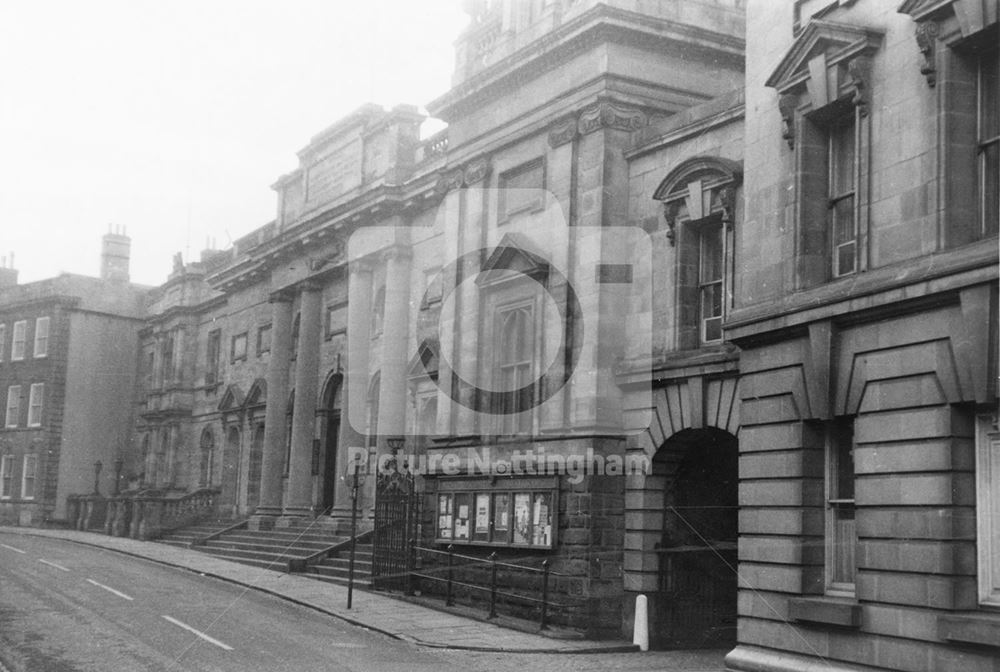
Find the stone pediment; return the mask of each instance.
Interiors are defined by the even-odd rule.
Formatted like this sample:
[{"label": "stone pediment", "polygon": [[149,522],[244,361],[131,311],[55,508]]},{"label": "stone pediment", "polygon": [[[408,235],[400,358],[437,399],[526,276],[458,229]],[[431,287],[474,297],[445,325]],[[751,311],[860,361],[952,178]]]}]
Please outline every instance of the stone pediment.
[{"label": "stone pediment", "polygon": [[267,396],[267,391],[266,381],[262,378],[258,378],[254,382],[246,397],[245,404],[248,407],[256,406],[266,404]]},{"label": "stone pediment", "polygon": [[434,378],[437,376],[439,367],[439,351],[440,347],[439,342],[435,339],[425,339],[419,346],[416,354],[411,358],[408,368],[408,377],[411,379],[427,376]]},{"label": "stone pediment", "polygon": [[244,395],[237,385],[231,383],[227,388],[218,405],[218,410],[224,412],[231,412],[240,410],[244,402]]},{"label": "stone pediment", "polygon": [[524,236],[514,233],[505,235],[483,263],[480,274],[475,281],[482,286],[510,279],[510,272],[531,277],[536,280],[541,280],[548,276],[549,264],[542,255],[534,250],[534,245]]},{"label": "stone pediment", "polygon": [[766,86],[777,89],[780,94],[792,93],[807,85],[808,81],[815,77],[818,68],[826,68],[844,63],[857,56],[874,52],[881,43],[882,32],[857,26],[818,19],[812,19],[798,37],[766,82]]}]

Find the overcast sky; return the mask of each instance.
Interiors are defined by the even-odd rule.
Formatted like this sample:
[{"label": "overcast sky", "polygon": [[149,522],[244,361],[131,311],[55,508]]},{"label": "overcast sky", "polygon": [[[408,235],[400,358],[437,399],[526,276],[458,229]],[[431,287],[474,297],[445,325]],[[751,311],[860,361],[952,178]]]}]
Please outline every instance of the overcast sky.
[{"label": "overcast sky", "polygon": [[361,3],[326,0],[119,0],[0,2],[0,256],[14,252],[22,283],[66,272],[97,275],[101,237],[111,224],[125,227],[132,240],[132,280],[155,285],[165,281],[175,251],[193,259],[212,236],[220,248],[274,218],[276,200],[270,184],[297,165],[295,153],[315,134],[367,100],[388,106],[403,102],[422,105],[448,90],[453,61],[453,42],[466,22],[459,0],[370,0]]}]

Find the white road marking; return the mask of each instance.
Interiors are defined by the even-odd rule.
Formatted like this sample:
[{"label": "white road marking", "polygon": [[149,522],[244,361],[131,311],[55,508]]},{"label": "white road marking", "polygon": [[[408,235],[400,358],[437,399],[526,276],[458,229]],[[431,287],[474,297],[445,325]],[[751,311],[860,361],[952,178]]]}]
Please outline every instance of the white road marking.
[{"label": "white road marking", "polygon": [[201,638],[227,651],[233,650],[233,648],[182,622],[167,615],[162,615],[162,618],[182,628],[191,632]]},{"label": "white road marking", "polygon": [[134,598],[112,588],[106,585],[100,583],[91,579],[85,579],[90,583],[122,598],[131,601],[133,601]]},{"label": "white road marking", "polygon": [[42,559],[38,559],[39,562],[50,566],[58,569],[65,572],[69,572],[69,569],[56,563]]},{"label": "white road marking", "polygon": [[15,547],[4,544],[0,544],[3,547],[16,552],[19,553],[24,554],[27,552],[23,550]]}]

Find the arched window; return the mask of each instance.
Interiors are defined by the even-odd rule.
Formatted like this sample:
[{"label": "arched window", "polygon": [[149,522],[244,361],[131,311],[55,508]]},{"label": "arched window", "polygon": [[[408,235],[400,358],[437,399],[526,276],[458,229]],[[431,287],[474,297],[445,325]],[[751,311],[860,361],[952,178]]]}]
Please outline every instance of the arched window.
[{"label": "arched window", "polygon": [[214,442],[214,435],[211,428],[205,427],[201,435],[200,447],[199,487],[211,487],[213,475]]},{"label": "arched window", "polygon": [[654,194],[654,199],[662,201],[670,245],[678,247],[676,275],[678,314],[681,318],[678,324],[679,346],[683,349],[721,341],[723,321],[732,301],[732,283],[734,263],[733,230],[737,207],[737,192],[741,179],[741,165],[730,160],[707,157],[698,157],[681,163],[661,183]]}]

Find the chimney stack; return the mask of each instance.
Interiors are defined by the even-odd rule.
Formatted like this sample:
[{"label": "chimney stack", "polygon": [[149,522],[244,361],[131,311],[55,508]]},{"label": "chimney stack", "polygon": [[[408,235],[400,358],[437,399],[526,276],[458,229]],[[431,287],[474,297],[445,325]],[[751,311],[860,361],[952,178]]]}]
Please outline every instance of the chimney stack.
[{"label": "chimney stack", "polygon": [[0,257],[0,289],[10,287],[16,286],[18,279],[18,272],[14,267],[14,254],[12,251],[9,256]]},{"label": "chimney stack", "polygon": [[108,232],[102,238],[101,267],[100,275],[101,279],[125,282],[129,282],[130,239],[126,234],[125,226],[113,228],[110,224]]}]

